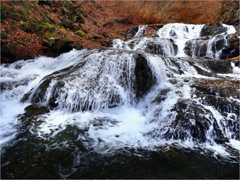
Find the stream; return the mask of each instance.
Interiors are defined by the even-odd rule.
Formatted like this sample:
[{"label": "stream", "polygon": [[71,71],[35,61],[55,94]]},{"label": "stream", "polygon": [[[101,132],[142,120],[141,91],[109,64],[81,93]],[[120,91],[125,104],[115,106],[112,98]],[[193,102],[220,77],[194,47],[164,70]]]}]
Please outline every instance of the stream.
[{"label": "stream", "polygon": [[239,178],[239,152],[240,148],[239,127],[240,100],[239,96],[240,68],[237,62],[224,60],[224,53],[235,30],[233,26],[221,24],[214,36],[210,36],[203,30],[207,25],[198,25],[173,23],[165,25],[157,30],[154,37],[144,37],[148,26],[138,26],[133,38],[128,40],[114,39],[112,47],[103,49],[81,50],[73,50],[55,58],[43,57],[27,60],[20,60],[11,64],[4,64],[0,65],[1,79],[1,105],[0,109],[1,117],[0,127],[1,161],[1,174],[2,178],[20,179],[25,178],[71,179],[92,178],[140,178],[154,179],[183,178],[191,179],[214,178],[235,179]]}]

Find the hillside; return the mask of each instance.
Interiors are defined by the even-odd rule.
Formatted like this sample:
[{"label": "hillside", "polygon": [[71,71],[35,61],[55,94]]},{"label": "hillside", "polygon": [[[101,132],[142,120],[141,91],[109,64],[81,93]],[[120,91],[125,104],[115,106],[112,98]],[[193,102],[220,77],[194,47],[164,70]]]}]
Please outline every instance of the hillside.
[{"label": "hillside", "polygon": [[[40,55],[51,56],[56,56],[73,48],[78,49],[87,48],[91,49],[104,47],[110,44],[109,40],[116,38],[125,38],[126,32],[132,27],[141,24],[148,24],[176,22],[191,23],[199,24],[204,23],[225,22],[237,25],[239,21],[236,17],[239,12],[239,8],[234,3],[206,2],[191,2],[181,1],[176,3],[163,1],[161,2],[145,2],[99,1],[1,1],[1,62],[12,62],[21,59],[26,59],[33,58]],[[234,18],[235,22],[231,22]]]}]

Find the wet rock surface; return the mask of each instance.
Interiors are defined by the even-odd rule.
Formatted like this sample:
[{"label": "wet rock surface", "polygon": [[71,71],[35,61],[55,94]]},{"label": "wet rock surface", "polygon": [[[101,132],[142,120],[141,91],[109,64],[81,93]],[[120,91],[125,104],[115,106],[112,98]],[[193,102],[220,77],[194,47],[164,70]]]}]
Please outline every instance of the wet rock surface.
[{"label": "wet rock surface", "polygon": [[[204,57],[206,56],[207,48],[207,41],[205,40],[199,39],[195,39],[197,40],[191,40],[187,41],[185,46],[184,51],[187,55],[191,57],[192,56]],[[195,46],[195,48],[194,49],[191,47]]]},{"label": "wet rock surface", "polygon": [[135,72],[136,80],[136,88],[135,86],[136,92],[136,97],[139,98],[143,96],[143,95],[149,91],[149,90],[153,85],[156,80],[149,66],[147,61],[143,55],[139,54],[133,56],[136,60]]},{"label": "wet rock surface", "polygon": [[[69,108],[73,111],[78,111],[93,110],[97,107],[94,107],[95,100],[91,97],[95,93],[99,93],[103,90],[108,88],[109,85],[107,83],[101,87],[99,87],[101,83],[101,78],[106,79],[105,74],[101,74],[101,72],[95,72],[97,77],[88,77],[92,79],[84,85],[86,89],[76,91],[71,97],[68,93],[66,93],[70,91],[69,87],[74,81],[76,75],[79,74],[79,76],[86,76],[83,74],[81,74],[82,68],[86,68],[88,53],[85,57],[86,59],[74,65],[64,69],[56,72],[43,78],[39,85],[36,89],[33,89],[23,96],[22,102],[30,101],[32,103],[43,103],[47,104],[50,109],[57,108],[62,107],[60,108],[71,106],[71,101],[69,104],[64,102],[59,104],[59,98],[65,97],[65,99],[70,98],[72,99],[74,106]],[[118,80],[120,84],[126,91],[131,91],[128,89],[133,89],[135,93],[134,97],[141,98],[154,84],[156,80],[148,64],[146,59],[143,54],[135,54],[135,52],[132,56],[134,60],[135,66],[134,74],[130,75],[126,70],[127,68],[127,64],[123,64],[124,68],[117,76]],[[107,104],[105,105],[109,108],[115,107],[123,104],[123,100],[119,93],[115,87],[112,88],[106,91],[107,97],[102,101]],[[108,69],[107,62],[104,57],[100,64],[100,69]],[[107,52],[106,56],[113,56],[121,54],[124,50],[116,53],[113,51],[105,51]],[[81,92],[85,93],[87,89],[90,90],[86,97],[82,97]],[[51,95],[48,98],[47,96],[49,88],[50,88]],[[106,50],[99,50],[96,52],[103,52]],[[129,87],[129,80],[133,81]],[[131,52],[125,51],[127,53],[132,54]],[[103,105],[102,108],[106,108]]]},{"label": "wet rock surface", "polygon": [[222,53],[220,57],[222,59],[231,58],[236,57],[240,55],[239,46],[239,37],[236,35],[228,35],[227,38],[229,42],[228,43],[227,47],[225,47],[222,51]]},{"label": "wet rock surface", "polygon": [[217,24],[208,24],[204,25],[204,26],[201,31],[200,34],[201,37],[206,36],[219,34],[225,32],[226,32],[226,28],[220,23],[215,23]]},{"label": "wet rock surface", "polygon": [[141,33],[137,34],[137,33],[140,29],[140,27],[138,26],[134,26],[136,27],[133,27],[129,30],[126,32],[126,37],[128,38],[135,37],[137,35],[139,37],[145,36],[143,35],[146,33],[146,29],[143,29]]}]

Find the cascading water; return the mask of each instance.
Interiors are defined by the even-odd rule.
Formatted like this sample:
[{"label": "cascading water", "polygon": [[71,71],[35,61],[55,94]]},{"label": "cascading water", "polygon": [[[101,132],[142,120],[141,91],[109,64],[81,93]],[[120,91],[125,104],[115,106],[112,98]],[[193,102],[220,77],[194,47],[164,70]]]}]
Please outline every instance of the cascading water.
[{"label": "cascading water", "polygon": [[[191,38],[193,49],[197,47],[196,42],[204,25],[169,24],[158,30],[159,37],[149,38],[145,37],[124,41],[118,39],[114,41],[113,49],[73,50],[56,58],[48,58],[42,57],[26,61],[18,61],[9,65],[4,63],[1,67],[1,119],[2,177],[7,178],[117,178],[207,178],[211,177],[222,178],[236,178],[238,174],[238,166],[240,145],[239,136],[239,81],[239,67],[233,62],[222,60],[187,58],[184,52],[184,46]],[[209,43],[215,44],[223,33],[210,38]],[[229,26],[225,26],[227,33],[235,32]],[[217,59],[219,51],[210,57]],[[196,53],[192,56],[197,57]]]},{"label": "cascading water", "polygon": [[[223,49],[228,45],[228,40],[227,36],[236,32],[236,29],[232,26],[227,25],[223,24],[220,30],[216,32],[216,35],[212,36],[205,32],[206,30],[204,29],[205,25],[196,25],[188,24],[174,23],[165,25],[156,32],[157,37],[152,38],[148,38],[142,37],[142,38],[125,41],[119,39],[113,40],[113,47],[123,49],[133,50],[150,53],[173,57],[206,57],[214,59],[219,59]],[[131,36],[136,36],[141,32],[137,30],[136,35]]]}]

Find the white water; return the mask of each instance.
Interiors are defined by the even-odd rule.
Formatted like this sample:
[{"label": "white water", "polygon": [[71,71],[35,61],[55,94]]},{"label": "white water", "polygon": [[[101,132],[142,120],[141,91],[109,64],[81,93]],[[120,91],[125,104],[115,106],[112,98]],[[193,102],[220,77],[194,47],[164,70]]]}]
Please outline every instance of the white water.
[{"label": "white water", "polygon": [[139,37],[143,36],[146,32],[147,25],[142,25],[137,28],[139,28],[137,34],[136,32],[135,37]]},{"label": "white water", "polygon": [[[191,47],[190,48],[192,52],[190,57],[200,57],[200,51],[196,52],[196,48],[206,46],[206,53],[205,57],[208,57],[214,59],[219,59],[221,54],[221,50],[216,50],[216,52],[212,52],[212,48],[216,48],[216,44],[217,40],[223,39],[224,43],[224,47],[228,45],[227,35],[235,33],[236,29],[232,26],[223,24],[226,29],[224,33],[209,37],[201,37],[200,34],[202,29],[204,25],[198,25],[178,23],[174,23],[170,24],[166,24],[155,33],[159,36],[158,37],[152,38],[148,38],[144,37],[137,39],[133,39],[126,41],[121,40],[117,39],[113,41],[113,48],[132,50],[143,52],[153,53],[146,48],[149,43],[151,42],[158,46],[156,52],[153,54],[158,54],[171,57],[189,57],[185,52],[184,48],[187,46],[185,42],[192,41]],[[139,30],[134,37],[142,37],[142,31],[147,28],[143,26],[140,26]],[[169,40],[171,40],[176,44],[177,48],[177,54],[174,50],[173,43]],[[141,34],[141,36],[138,35]]]},{"label": "white water", "polygon": [[[24,112],[25,107],[30,104],[29,101],[25,103],[20,103],[20,99],[33,88],[34,92],[44,76],[59,70],[70,66],[79,68],[71,74],[66,74],[60,79],[66,83],[58,99],[59,107],[47,114],[41,116],[45,121],[36,129],[32,128],[32,133],[37,133],[39,137],[46,138],[50,136],[54,137],[57,133],[65,128],[69,124],[75,125],[80,129],[87,129],[85,136],[79,135],[79,141],[83,141],[86,148],[93,148],[102,152],[108,152],[123,147],[145,148],[154,150],[159,146],[167,144],[177,143],[182,146],[193,147],[199,145],[193,141],[189,133],[184,140],[171,138],[163,138],[164,134],[169,130],[174,132],[179,129],[171,127],[171,123],[175,121],[177,113],[174,108],[178,101],[185,101],[189,104],[196,104],[206,112],[205,116],[212,123],[214,118],[221,130],[226,132],[225,136],[230,139],[230,145],[234,148],[240,150],[239,141],[232,138],[232,133],[229,129],[225,128],[225,120],[234,121],[232,117],[225,117],[214,108],[201,103],[199,98],[195,97],[193,90],[190,86],[195,78],[205,79],[214,78],[201,75],[184,59],[170,58],[149,54],[144,54],[150,68],[153,74],[156,78],[156,83],[140,101],[135,102],[135,96],[133,90],[134,70],[135,64],[133,56],[136,53],[132,51],[116,51],[111,49],[103,51],[93,50],[89,51],[85,50],[79,51],[74,50],[55,58],[51,58],[41,57],[33,60],[25,61],[19,61],[10,65],[3,65],[0,67],[2,84],[9,82],[8,91],[1,91],[1,124],[0,128],[1,141],[1,145],[13,139],[17,132],[16,125],[22,123],[15,117]],[[204,147],[225,155],[224,147],[216,144],[212,138],[212,124],[207,133],[207,140]],[[188,26],[190,34],[186,33],[177,34],[179,39],[183,38],[185,39],[197,37],[202,24],[193,28],[195,26]],[[92,110],[83,112],[74,110],[78,105],[82,105],[86,101],[91,102]],[[116,105],[119,107],[108,108],[108,98],[118,94],[120,101]],[[239,67],[232,65],[233,71],[225,76],[234,76],[236,80],[240,81],[239,72]],[[47,100],[51,94],[55,81],[48,88],[45,98],[40,104],[47,105]],[[185,32],[183,24],[177,27]],[[195,124],[195,119],[190,119],[190,123]],[[163,99],[156,102],[157,96]],[[170,28],[166,26],[166,34]],[[141,38],[145,41],[150,40],[146,38]],[[159,31],[162,37],[165,34]],[[79,64],[84,63],[80,68]],[[143,44],[139,44],[139,49]],[[175,80],[175,84],[170,82]],[[21,84],[16,84],[20,82],[24,82]]]},{"label": "white water", "polygon": [[157,35],[158,34],[160,38],[172,38],[177,45],[178,47],[178,54],[175,56],[182,57],[186,57],[186,55],[184,52],[185,43],[189,40],[198,38],[200,37],[200,33],[203,26],[204,25],[195,25],[187,24],[189,25],[179,23],[176,23],[172,24],[167,24],[157,31]]}]

